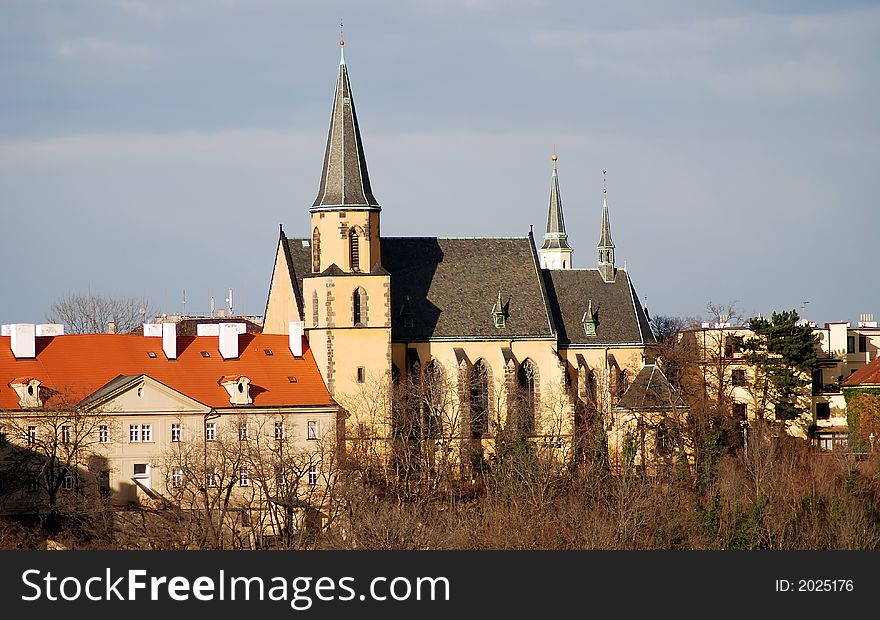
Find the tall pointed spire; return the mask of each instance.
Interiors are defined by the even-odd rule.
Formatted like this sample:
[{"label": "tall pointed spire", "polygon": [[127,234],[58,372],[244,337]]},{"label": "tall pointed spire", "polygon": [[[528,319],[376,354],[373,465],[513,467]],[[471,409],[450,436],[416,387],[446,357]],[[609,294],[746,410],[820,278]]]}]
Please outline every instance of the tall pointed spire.
[{"label": "tall pointed spire", "polygon": [[557,156],[555,151],[551,157],[552,167],[551,184],[547,225],[544,237],[544,243],[540,251],[542,267],[550,269],[571,269],[571,255],[573,251],[568,242],[568,238],[565,228],[561,195],[559,188],[557,169]]},{"label": "tall pointed spire", "polygon": [[369,177],[343,50],[345,41],[340,38],[340,63],[319,191],[311,211],[344,208],[349,210],[360,209],[379,210],[379,205],[372,193]]},{"label": "tall pointed spire", "polygon": [[612,240],[610,226],[609,210],[607,204],[607,188],[605,185],[604,176],[607,172],[603,170],[603,205],[602,220],[600,234],[600,239],[597,245],[598,263],[599,270],[605,282],[613,282],[615,278],[615,246]]}]

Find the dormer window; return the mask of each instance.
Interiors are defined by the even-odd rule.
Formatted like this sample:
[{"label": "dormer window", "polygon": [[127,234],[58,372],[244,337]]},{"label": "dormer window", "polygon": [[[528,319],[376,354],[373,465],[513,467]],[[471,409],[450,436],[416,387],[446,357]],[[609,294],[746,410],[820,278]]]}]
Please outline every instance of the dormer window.
[{"label": "dormer window", "polygon": [[401,308],[400,312],[400,316],[403,328],[409,329],[414,327],[414,318],[413,313],[410,307],[410,300],[408,295],[407,295]]},{"label": "dormer window", "polygon": [[582,317],[582,322],[584,330],[586,336],[596,336],[596,330],[598,323],[597,314],[592,307],[592,302],[590,299],[587,310]]},{"label": "dormer window", "polygon": [[9,385],[18,395],[20,408],[25,409],[30,409],[41,408],[43,405],[41,382],[37,379],[29,377],[20,377],[12,380]]},{"label": "dormer window", "polygon": [[220,383],[226,390],[230,398],[230,403],[237,406],[253,404],[249,388],[251,382],[249,378],[244,376],[225,376],[220,378]]},{"label": "dormer window", "polygon": [[495,328],[503,328],[506,326],[506,322],[509,317],[509,306],[510,300],[508,299],[507,303],[502,303],[501,291],[499,291],[496,302],[493,306],[491,312]]}]

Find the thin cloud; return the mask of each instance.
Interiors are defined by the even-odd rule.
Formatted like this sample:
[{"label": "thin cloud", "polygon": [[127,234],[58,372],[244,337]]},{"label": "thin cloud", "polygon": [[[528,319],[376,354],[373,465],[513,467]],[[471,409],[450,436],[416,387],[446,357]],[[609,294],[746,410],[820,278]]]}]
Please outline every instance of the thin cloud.
[{"label": "thin cloud", "polygon": [[96,37],[86,37],[64,41],[58,45],[57,50],[58,55],[63,58],[77,58],[86,57],[112,59],[130,59],[145,58],[153,55],[153,49],[146,45],[138,43],[131,43]]},{"label": "thin cloud", "polygon": [[658,85],[687,86],[722,97],[751,102],[775,102],[807,96],[830,97],[846,93],[856,81],[854,68],[862,62],[866,48],[876,48],[880,22],[880,10],[871,8],[823,16],[750,14],[745,16],[693,20],[671,26],[601,30],[589,29],[542,30],[532,33],[531,40],[536,46],[570,50],[576,65],[590,72],[620,78],[641,88],[656,89]]}]

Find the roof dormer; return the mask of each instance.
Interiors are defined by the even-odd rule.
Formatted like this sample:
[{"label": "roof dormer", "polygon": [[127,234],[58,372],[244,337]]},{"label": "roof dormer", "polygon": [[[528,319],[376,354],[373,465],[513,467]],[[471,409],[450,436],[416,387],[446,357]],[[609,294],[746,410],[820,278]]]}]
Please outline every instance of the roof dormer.
[{"label": "roof dormer", "polygon": [[29,377],[20,377],[12,380],[8,385],[17,393],[19,400],[19,406],[23,409],[36,409],[43,407],[43,400],[41,396],[41,382],[37,379]]},{"label": "roof dormer", "polygon": [[237,406],[254,404],[249,389],[251,381],[248,377],[236,375],[232,376],[222,376],[219,382],[227,391],[230,397],[230,403]]}]

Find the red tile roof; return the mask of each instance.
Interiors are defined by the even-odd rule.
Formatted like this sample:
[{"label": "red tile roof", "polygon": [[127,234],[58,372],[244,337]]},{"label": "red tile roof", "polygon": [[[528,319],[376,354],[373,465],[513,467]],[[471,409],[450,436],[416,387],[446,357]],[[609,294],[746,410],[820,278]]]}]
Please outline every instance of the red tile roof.
[{"label": "red tile roof", "polygon": [[876,359],[854,373],[844,382],[844,386],[873,385],[880,385],[880,357]]},{"label": "red tile roof", "polygon": [[[228,392],[218,382],[223,376],[246,376],[251,380],[253,405],[257,407],[320,406],[334,404],[305,339],[302,359],[293,358],[286,335],[248,334],[239,335],[239,359],[224,360],[218,351],[218,336],[177,337],[177,360],[168,360],[163,352],[162,338],[111,334],[68,335],[36,338],[36,359],[18,359],[12,355],[9,337],[0,337],[0,410],[19,410],[19,397],[9,386],[15,379],[23,376],[36,378],[51,393],[70,402],[79,402],[120,375],[146,375],[189,397],[210,407],[222,408],[231,407]],[[296,376],[297,382],[291,383],[288,376]],[[209,351],[209,357],[203,357],[201,351]]]}]

